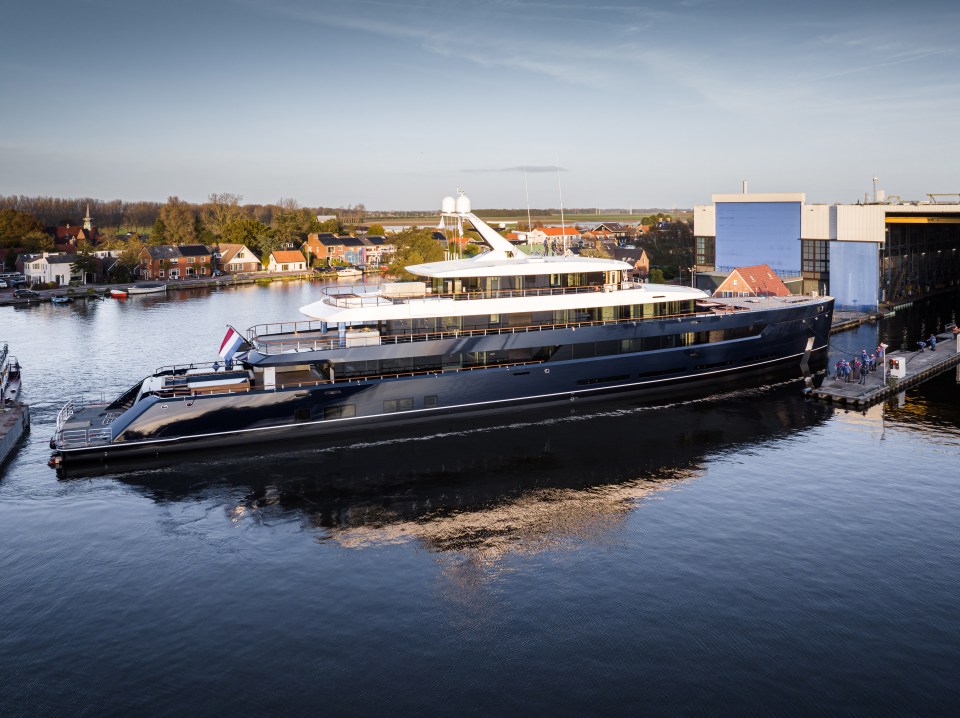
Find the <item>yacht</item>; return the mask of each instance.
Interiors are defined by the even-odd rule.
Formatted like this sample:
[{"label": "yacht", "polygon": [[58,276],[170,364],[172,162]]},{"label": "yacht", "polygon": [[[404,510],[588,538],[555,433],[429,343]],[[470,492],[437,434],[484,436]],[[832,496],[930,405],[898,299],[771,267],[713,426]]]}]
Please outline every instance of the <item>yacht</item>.
[{"label": "yacht", "polygon": [[490,249],[473,257],[407,266],[414,280],[324,287],[316,301],[301,308],[305,320],[258,325],[241,334],[230,328],[215,362],[162,367],[110,403],[83,406],[67,403],[58,416],[51,465],[58,466],[74,461],[104,461],[112,455],[151,456],[171,451],[263,442],[282,451],[285,439],[323,447],[327,442],[364,441],[389,431],[416,432],[428,421],[450,426],[460,419],[626,397],[639,403],[659,403],[822,373],[826,362],[834,299],[808,296],[714,298],[692,287],[652,284],[630,279],[631,265],[617,260],[570,255],[542,256],[524,254],[475,215],[466,196],[442,200],[442,222],[473,225]]}]

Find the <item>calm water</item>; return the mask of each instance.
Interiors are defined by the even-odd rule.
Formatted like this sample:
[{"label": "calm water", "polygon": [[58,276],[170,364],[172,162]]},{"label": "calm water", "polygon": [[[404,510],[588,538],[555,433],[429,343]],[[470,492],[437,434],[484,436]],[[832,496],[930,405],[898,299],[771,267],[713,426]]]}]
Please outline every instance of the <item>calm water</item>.
[{"label": "calm water", "polygon": [[[33,412],[33,434],[0,475],[0,715],[240,715],[749,714],[936,715],[956,710],[960,670],[960,392],[952,372],[905,396],[901,405],[859,414],[805,402],[794,384],[657,409],[612,405],[590,416],[513,417],[510,423],[392,443],[371,435],[365,446],[347,452],[291,447],[271,456],[210,455],[171,467],[142,467],[100,477],[59,479],[45,466],[55,413],[68,398],[118,394],[161,364],[212,358],[229,321],[241,329],[258,322],[298,318],[297,307],[316,298],[317,285],[292,284],[56,307],[0,308],[0,334],[24,365],[25,391]],[[947,300],[832,338],[836,353],[874,347],[880,338],[912,340],[955,311]]]}]

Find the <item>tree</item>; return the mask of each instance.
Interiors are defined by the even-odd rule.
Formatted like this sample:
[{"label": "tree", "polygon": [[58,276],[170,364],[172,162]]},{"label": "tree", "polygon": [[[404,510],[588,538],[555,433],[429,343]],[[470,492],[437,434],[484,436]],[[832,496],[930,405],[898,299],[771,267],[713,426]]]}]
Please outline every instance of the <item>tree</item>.
[{"label": "tree", "polygon": [[203,205],[201,215],[205,224],[213,234],[219,237],[223,237],[224,228],[232,222],[244,216],[245,212],[241,205],[242,195],[229,193],[214,194],[208,195],[208,202]]},{"label": "tree", "polygon": [[149,237],[151,245],[158,245],[166,243],[166,229],[165,224],[162,218],[158,217],[155,222]]},{"label": "tree", "polygon": [[649,275],[649,280],[651,283],[660,284],[664,283],[665,279],[662,270],[658,268],[651,268]]},{"label": "tree", "polygon": [[117,264],[114,270],[114,279],[118,281],[131,281],[136,278],[141,259],[141,254],[146,245],[136,237],[132,237],[128,241],[125,247],[119,256]]},{"label": "tree", "polygon": [[222,239],[224,242],[244,245],[252,249],[255,246],[259,244],[260,238],[268,234],[269,228],[262,223],[254,219],[248,218],[238,218],[223,226]]},{"label": "tree", "polygon": [[179,245],[196,241],[194,226],[194,214],[186,203],[174,196],[169,198],[166,204],[160,209],[159,217],[163,222],[164,227],[165,243]]},{"label": "tree", "polygon": [[368,229],[367,234],[374,236],[381,236],[385,235],[385,228],[380,224],[372,224]]},{"label": "tree", "polygon": [[206,227],[200,215],[197,215],[194,222],[194,231],[195,241],[201,244],[209,245],[215,244],[218,238],[211,230]]},{"label": "tree", "polygon": [[325,232],[335,234],[340,234],[342,231],[342,226],[336,218],[319,223],[318,232]]},{"label": "tree", "polygon": [[95,275],[97,268],[97,258],[93,255],[91,245],[85,241],[81,241],[78,246],[78,251],[75,260],[71,265],[71,274],[81,274],[81,283],[86,284],[89,275]]},{"label": "tree", "polygon": [[42,232],[43,226],[31,213],[13,209],[1,209],[0,214],[0,244],[7,246],[14,246],[27,235],[36,232]]},{"label": "tree", "polygon": [[599,242],[593,247],[585,248],[580,251],[580,256],[586,257],[603,258],[613,258],[612,254],[606,246]]},{"label": "tree", "polygon": [[444,250],[440,243],[432,237],[432,230],[411,228],[396,235],[392,242],[397,245],[397,250],[391,263],[388,268],[389,273],[401,279],[413,279],[415,276],[406,271],[405,266],[443,260]]},{"label": "tree", "polygon": [[54,251],[55,245],[53,238],[49,235],[41,231],[31,231],[20,240],[19,245],[25,252],[31,253],[50,252]]}]

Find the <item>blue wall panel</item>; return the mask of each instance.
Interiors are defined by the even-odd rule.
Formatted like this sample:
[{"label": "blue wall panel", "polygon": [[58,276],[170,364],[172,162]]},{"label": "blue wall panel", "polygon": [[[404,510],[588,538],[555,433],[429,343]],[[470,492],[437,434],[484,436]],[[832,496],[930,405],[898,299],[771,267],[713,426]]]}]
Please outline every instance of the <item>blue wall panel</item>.
[{"label": "blue wall panel", "polygon": [[854,309],[862,311],[874,311],[878,308],[879,292],[879,245],[871,242],[841,242],[835,241],[829,243],[830,262],[829,283],[829,293],[836,298],[836,309]]},{"label": "blue wall panel", "polygon": [[729,268],[765,264],[778,271],[799,271],[801,266],[801,204],[797,202],[719,202],[715,204],[716,228],[716,267]]}]

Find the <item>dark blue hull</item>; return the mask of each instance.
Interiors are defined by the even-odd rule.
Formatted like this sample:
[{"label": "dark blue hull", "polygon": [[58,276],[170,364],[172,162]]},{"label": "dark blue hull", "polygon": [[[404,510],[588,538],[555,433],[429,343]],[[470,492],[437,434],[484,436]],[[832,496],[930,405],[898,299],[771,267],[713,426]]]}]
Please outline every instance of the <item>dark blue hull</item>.
[{"label": "dark blue hull", "polygon": [[[588,327],[564,332],[565,342],[578,347],[603,346],[651,335],[676,336],[747,324],[763,328],[748,338],[664,349],[387,378],[343,381],[245,393],[161,399],[154,397],[138,403],[116,422],[117,429],[112,443],[93,447],[61,448],[58,453],[62,462],[103,461],[110,457],[150,457],[177,450],[267,443],[281,452],[285,441],[322,447],[347,441],[357,443],[392,436],[417,436],[428,423],[454,427],[460,422],[543,408],[561,411],[615,397],[646,404],[670,402],[812,375],[825,369],[833,300],[728,316],[654,320]],[[477,346],[496,340],[501,348],[557,341],[541,331],[516,335],[463,339]],[[356,355],[410,350],[408,345],[347,350]],[[418,351],[449,351],[418,344]]]}]

